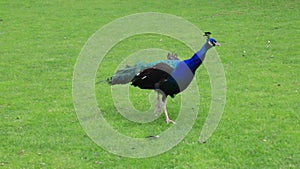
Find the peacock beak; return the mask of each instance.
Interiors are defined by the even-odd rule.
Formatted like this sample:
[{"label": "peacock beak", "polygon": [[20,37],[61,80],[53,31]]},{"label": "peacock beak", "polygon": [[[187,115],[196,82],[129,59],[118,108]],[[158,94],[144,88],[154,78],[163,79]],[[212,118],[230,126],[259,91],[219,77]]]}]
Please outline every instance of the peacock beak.
[{"label": "peacock beak", "polygon": [[215,45],[213,46],[221,46],[221,44],[217,42],[213,44]]}]

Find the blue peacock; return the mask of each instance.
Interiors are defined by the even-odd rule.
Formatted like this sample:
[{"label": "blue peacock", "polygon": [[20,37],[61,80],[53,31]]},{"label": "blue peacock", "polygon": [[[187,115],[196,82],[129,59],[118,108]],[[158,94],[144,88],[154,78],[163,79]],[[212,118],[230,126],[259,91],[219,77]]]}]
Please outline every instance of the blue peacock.
[{"label": "blue peacock", "polygon": [[[205,32],[204,36],[206,36],[207,40],[200,50],[195,53],[191,58],[184,60],[179,60],[177,55],[169,53],[166,60],[162,60],[145,64],[146,63],[139,62],[132,66],[128,66],[125,68],[119,70],[111,77],[106,80],[110,85],[131,83],[132,86],[138,87],[142,89],[146,89],[155,90],[157,93],[157,98],[158,102],[156,106],[156,113],[162,113],[161,107],[163,109],[167,123],[176,123],[169,118],[166,106],[166,102],[167,96],[173,97],[177,94],[185,90],[191,82],[197,69],[203,62],[206,54],[209,49],[215,46],[221,46],[214,38],[210,38],[210,32]],[[160,95],[163,97],[160,99]]]}]

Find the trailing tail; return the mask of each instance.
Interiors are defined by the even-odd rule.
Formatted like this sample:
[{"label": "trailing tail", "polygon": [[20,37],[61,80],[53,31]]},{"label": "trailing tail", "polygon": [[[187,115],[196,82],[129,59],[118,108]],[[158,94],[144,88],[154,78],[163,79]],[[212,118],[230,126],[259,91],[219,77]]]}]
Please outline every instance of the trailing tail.
[{"label": "trailing tail", "polygon": [[110,85],[121,84],[126,84],[130,82],[134,77],[134,76],[142,70],[143,70],[148,67],[147,65],[141,62],[137,62],[134,66],[127,66],[124,68],[119,70],[111,77],[106,80]]},{"label": "trailing tail", "polygon": [[117,70],[114,75],[110,77],[105,80],[98,81],[96,84],[103,82],[106,82],[110,84],[110,85],[121,84],[126,84],[132,81],[132,80],[135,76],[137,74],[143,70],[144,70],[160,63],[165,63],[170,66],[170,67],[175,68],[176,66],[180,61],[177,56],[176,54],[168,53],[167,58],[169,60],[163,60],[147,63],[139,62],[132,66],[126,66],[125,68]]}]

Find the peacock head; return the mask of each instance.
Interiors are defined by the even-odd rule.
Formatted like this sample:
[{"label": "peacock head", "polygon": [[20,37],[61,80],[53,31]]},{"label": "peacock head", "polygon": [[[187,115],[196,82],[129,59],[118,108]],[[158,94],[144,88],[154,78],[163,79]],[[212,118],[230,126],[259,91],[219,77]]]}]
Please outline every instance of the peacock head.
[{"label": "peacock head", "polygon": [[207,40],[210,45],[213,46],[221,46],[221,44],[217,42],[214,38],[208,38],[208,40]]},{"label": "peacock head", "polygon": [[205,32],[203,36],[207,37],[207,43],[212,46],[221,46],[221,44],[217,42],[214,38],[210,38],[211,32]]}]

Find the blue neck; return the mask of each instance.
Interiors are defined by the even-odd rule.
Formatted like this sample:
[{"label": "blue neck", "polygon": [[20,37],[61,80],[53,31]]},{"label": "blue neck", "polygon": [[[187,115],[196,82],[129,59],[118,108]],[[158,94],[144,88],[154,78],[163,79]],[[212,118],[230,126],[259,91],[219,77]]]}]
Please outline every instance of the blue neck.
[{"label": "blue neck", "polygon": [[194,74],[198,67],[201,65],[205,58],[206,53],[211,46],[206,43],[205,43],[202,48],[193,55],[190,59],[184,60],[185,64],[186,63],[193,73]]}]

